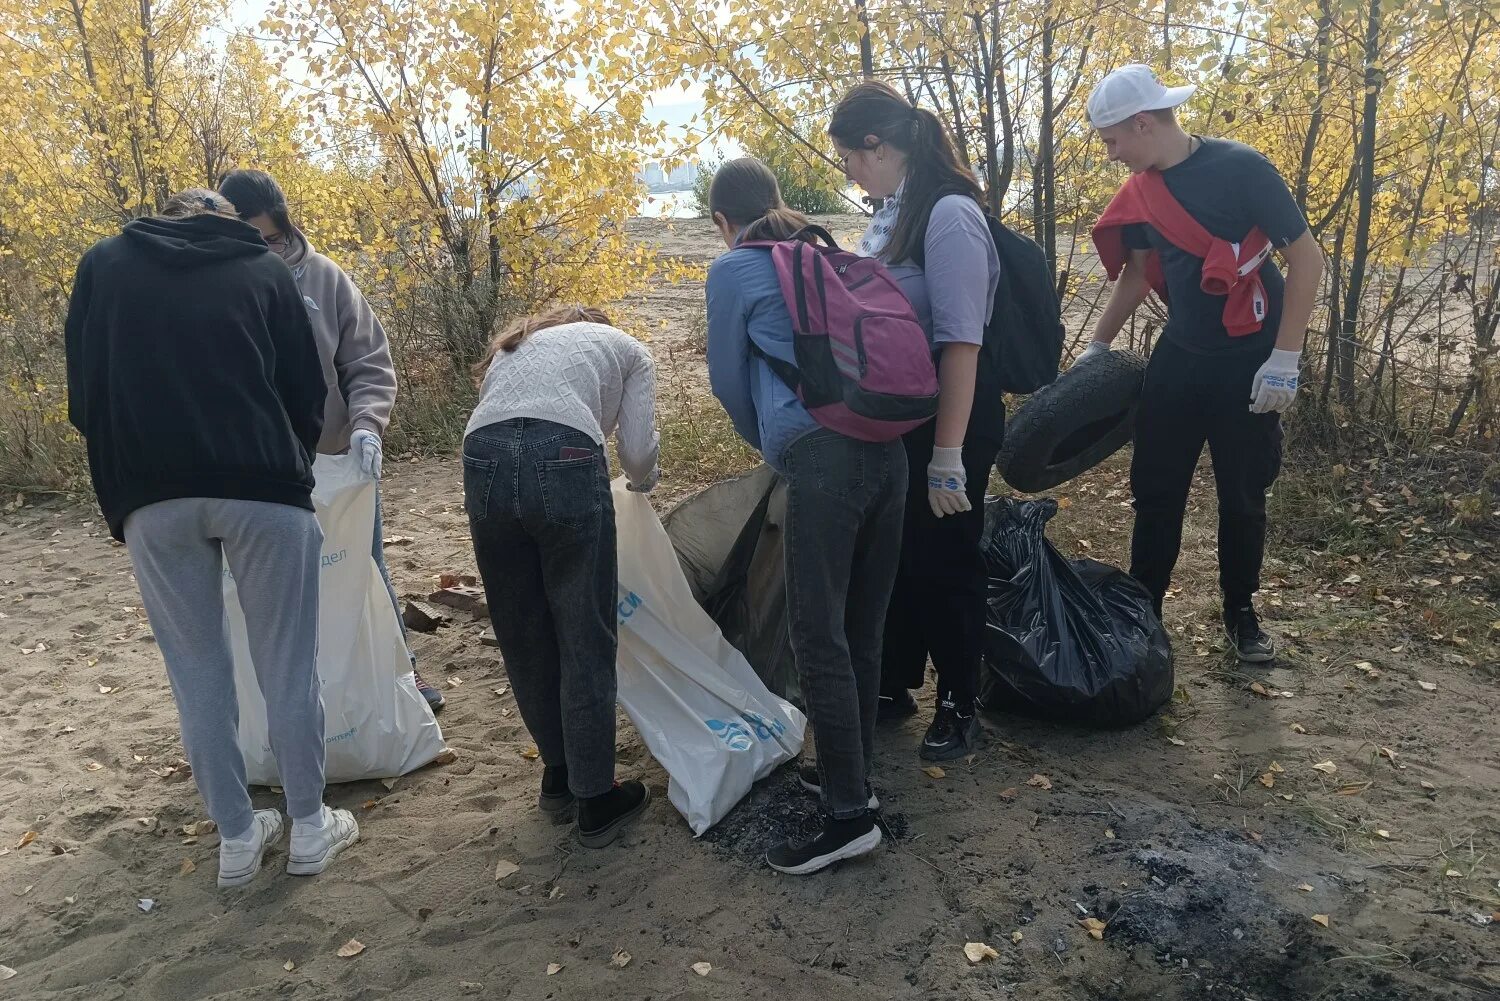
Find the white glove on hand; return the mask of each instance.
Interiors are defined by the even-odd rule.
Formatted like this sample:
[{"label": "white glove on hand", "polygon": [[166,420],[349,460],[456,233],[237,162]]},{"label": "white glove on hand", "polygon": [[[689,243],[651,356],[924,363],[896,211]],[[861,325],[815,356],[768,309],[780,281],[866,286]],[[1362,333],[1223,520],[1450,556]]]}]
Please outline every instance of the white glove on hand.
[{"label": "white glove on hand", "polygon": [[929,503],[934,514],[938,518],[969,511],[973,508],[966,494],[967,476],[962,461],[962,447],[935,447],[927,470]]},{"label": "white glove on hand", "polygon": [[380,480],[382,473],[383,451],[382,441],[379,435],[364,429],[356,429],[351,436],[349,449],[359,457],[362,472],[371,479]]},{"label": "white glove on hand", "polygon": [[1270,356],[1257,372],[1252,383],[1250,412],[1260,414],[1272,412],[1284,413],[1294,404],[1299,382],[1300,351],[1273,349]]},{"label": "white glove on hand", "polygon": [[657,465],[646,478],[638,484],[627,481],[627,490],[631,492],[648,493],[659,483],[661,476],[661,469]]},{"label": "white glove on hand", "polygon": [[1069,366],[1069,370],[1076,368],[1097,356],[1107,353],[1111,350],[1110,345],[1097,341],[1091,341],[1090,343],[1075,361]]}]

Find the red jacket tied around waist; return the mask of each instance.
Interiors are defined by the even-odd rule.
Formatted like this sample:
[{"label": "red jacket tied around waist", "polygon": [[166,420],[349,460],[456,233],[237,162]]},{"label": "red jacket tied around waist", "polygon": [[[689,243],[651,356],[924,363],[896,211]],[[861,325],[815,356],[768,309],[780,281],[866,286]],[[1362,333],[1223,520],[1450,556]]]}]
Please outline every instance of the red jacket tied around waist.
[{"label": "red jacket tied around waist", "polygon": [[[1124,240],[1125,226],[1149,222],[1169,243],[1203,260],[1201,289],[1208,294],[1227,297],[1222,323],[1231,337],[1244,336],[1261,330],[1267,311],[1267,295],[1258,271],[1272,249],[1269,239],[1256,227],[1237,243],[1212,236],[1172,195],[1159,171],[1149,170],[1133,175],[1116,194],[1090,234],[1109,279],[1118,279],[1128,255]],[[1167,302],[1167,288],[1156,250],[1149,253],[1146,273],[1150,286]]]}]

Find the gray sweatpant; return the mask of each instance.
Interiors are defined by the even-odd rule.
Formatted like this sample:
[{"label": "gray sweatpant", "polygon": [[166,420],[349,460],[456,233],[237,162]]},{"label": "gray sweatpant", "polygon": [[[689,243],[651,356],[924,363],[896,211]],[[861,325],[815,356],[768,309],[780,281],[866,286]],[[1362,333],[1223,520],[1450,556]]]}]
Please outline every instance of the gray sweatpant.
[{"label": "gray sweatpant", "polygon": [[234,576],[245,617],[252,660],[267,707],[270,741],[286,794],[288,813],[295,819],[314,817],[322,810],[324,786],[324,716],[316,665],[319,569],[323,535],[313,512],[282,504],[205,498],[185,498],[154,504],[132,513],[125,523],[126,541],[149,620],[160,647],[179,712],[184,746],[209,814],[226,838],[248,833],[254,820],[244,764],[237,740],[239,714],[223,599],[222,567],[225,559]]}]

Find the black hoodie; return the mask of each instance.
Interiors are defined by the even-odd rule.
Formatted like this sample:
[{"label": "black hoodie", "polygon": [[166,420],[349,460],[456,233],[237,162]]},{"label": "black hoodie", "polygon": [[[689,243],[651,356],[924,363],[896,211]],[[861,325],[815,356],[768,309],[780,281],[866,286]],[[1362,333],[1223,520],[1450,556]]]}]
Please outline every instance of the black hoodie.
[{"label": "black hoodie", "polygon": [[251,225],[222,216],[200,215],[182,219],[137,219],[86,252],[77,269],[66,326],[70,421],[85,436],[95,491],[113,536],[123,541],[127,515],[150,504],[185,497],[227,498],[287,504],[311,510],[312,462],[321,429],[326,388],[307,311],[292,274]]}]

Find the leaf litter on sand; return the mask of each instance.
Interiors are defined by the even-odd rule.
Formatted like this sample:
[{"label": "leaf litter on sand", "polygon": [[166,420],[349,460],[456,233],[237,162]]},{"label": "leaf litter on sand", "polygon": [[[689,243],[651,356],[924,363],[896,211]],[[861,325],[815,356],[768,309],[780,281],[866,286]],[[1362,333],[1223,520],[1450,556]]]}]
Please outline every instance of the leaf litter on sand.
[{"label": "leaf litter on sand", "polygon": [[550,977],[555,975],[560,972],[563,968],[560,964],[554,963],[549,963],[546,969],[546,976]]},{"label": "leaf litter on sand", "polygon": [[1088,933],[1090,937],[1096,940],[1102,940],[1104,931],[1107,927],[1106,923],[1099,919],[1094,917],[1089,917],[1081,920],[1079,923]]},{"label": "leaf litter on sand", "polygon": [[922,770],[928,777],[937,780],[946,777],[946,772],[942,768],[934,765],[925,767]]},{"label": "leaf litter on sand", "polygon": [[1329,915],[1323,914],[1315,914],[1311,916],[1311,920],[1316,923],[1325,928],[1330,927],[1330,919]]},{"label": "leaf litter on sand", "polygon": [[495,872],[495,881],[499,882],[520,871],[520,867],[515,863],[511,861],[502,859],[497,864]]},{"label": "leaf litter on sand", "polygon": [[624,968],[629,965],[632,959],[631,954],[623,950],[618,950],[613,955],[609,965],[615,968]]},{"label": "leaf litter on sand", "polygon": [[707,977],[712,971],[712,965],[707,962],[700,962],[692,965],[691,970],[701,977]]},{"label": "leaf litter on sand", "polygon": [[356,939],[352,938],[338,949],[336,955],[341,958],[352,958],[362,953],[366,949],[365,945]]},{"label": "leaf litter on sand", "polygon": [[1053,789],[1053,785],[1051,781],[1046,775],[1040,774],[1035,774],[1025,783],[1029,786],[1041,789],[1045,791]]},{"label": "leaf litter on sand", "polygon": [[1336,764],[1331,761],[1324,761],[1310,766],[1314,769],[1329,775],[1336,773],[1337,769]]}]

